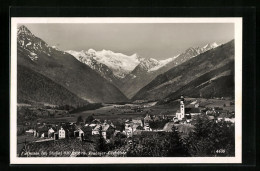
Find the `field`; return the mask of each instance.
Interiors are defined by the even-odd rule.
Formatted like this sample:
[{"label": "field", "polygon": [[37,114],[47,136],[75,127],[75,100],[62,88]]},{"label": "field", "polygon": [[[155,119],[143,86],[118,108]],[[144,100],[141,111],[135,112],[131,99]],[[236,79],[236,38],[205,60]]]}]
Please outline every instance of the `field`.
[{"label": "field", "polygon": [[[179,103],[178,101],[174,101],[169,103],[164,104],[160,104],[148,107],[143,108],[140,112],[132,109],[135,108],[143,106],[147,104],[130,104],[120,105],[110,104],[106,104],[102,107],[98,109],[93,110],[89,110],[72,114],[66,116],[51,118],[44,118],[39,121],[44,122],[55,123],[60,122],[76,122],[77,118],[81,115],[84,121],[88,116],[92,115],[97,119],[106,120],[110,120],[112,121],[120,119],[120,120],[124,120],[132,118],[134,119],[146,117],[146,114],[155,115],[167,115],[174,116],[176,112],[179,108]],[[234,111],[234,105],[230,105],[230,102],[234,101],[233,100],[229,99],[214,99],[194,98],[187,98],[185,99],[187,103],[188,104],[195,101],[199,102],[201,107],[207,108],[220,107],[224,110]]]},{"label": "field", "polygon": [[[45,123],[53,123],[57,124],[63,122],[76,122],[78,117],[81,115],[84,121],[88,116],[93,115],[94,118],[102,120],[109,120],[113,122],[113,123],[118,121],[121,123],[128,119],[140,119],[144,118],[147,114],[152,115],[162,115],[175,116],[176,111],[179,109],[179,100],[174,100],[176,101],[171,101],[163,103],[162,102],[158,103],[153,103],[153,105],[148,105],[152,103],[132,104],[123,104],[125,105],[117,104],[103,104],[103,107],[93,110],[89,110],[81,112],[71,114],[55,115],[55,117],[51,117],[38,118],[36,122]],[[215,99],[193,98],[185,98],[186,102],[185,103],[187,107],[191,103],[196,101],[200,104],[200,108],[208,108],[219,107],[223,109],[223,110],[234,111],[233,100],[229,99]],[[20,151],[24,145],[24,141],[29,142],[37,140],[37,138],[35,138],[31,135],[22,134],[22,135],[17,136],[17,150]],[[18,128],[28,129],[24,126],[19,124]]]}]

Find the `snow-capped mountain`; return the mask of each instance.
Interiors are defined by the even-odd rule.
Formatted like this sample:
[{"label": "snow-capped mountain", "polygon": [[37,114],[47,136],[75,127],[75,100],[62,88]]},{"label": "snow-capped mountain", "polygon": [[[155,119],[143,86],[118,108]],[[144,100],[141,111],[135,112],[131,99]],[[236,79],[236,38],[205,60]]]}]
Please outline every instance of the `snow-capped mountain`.
[{"label": "snow-capped mountain", "polygon": [[118,80],[118,78],[114,75],[112,70],[106,65],[102,63],[101,63],[94,59],[94,55],[91,53],[90,53],[83,51],[79,51],[68,50],[70,51],[65,51],[75,57],[78,60],[83,63],[87,65],[91,68],[97,72],[103,77],[109,81],[112,82],[117,82]]},{"label": "snow-capped mountain", "polygon": [[125,93],[128,98],[129,98],[133,97],[135,93],[154,79],[159,75],[162,74],[172,68],[194,57],[209,50],[217,47],[218,45],[215,43],[211,43],[201,47],[189,48],[185,51],[182,53],[170,58],[164,60],[148,59],[142,60],[138,66],[124,79],[124,83],[122,87],[121,86],[121,91]]},{"label": "snow-capped mountain", "polygon": [[193,57],[195,57],[202,53],[203,53],[211,49],[213,49],[219,46],[214,42],[215,43],[211,43],[204,45],[206,46],[200,47],[191,47],[189,48],[184,52],[178,55],[173,61],[174,64],[175,62],[175,65],[178,65]]},{"label": "snow-capped mountain", "polygon": [[180,55],[177,55],[177,56],[163,60],[159,60],[157,65],[153,67],[149,68],[148,72],[156,71],[157,70],[166,65],[178,57]]},{"label": "snow-capped mountain", "polygon": [[41,39],[37,37],[33,34],[31,32],[28,28],[23,25],[19,27],[17,31],[17,41],[18,47],[25,49],[28,53],[28,57],[33,61],[39,60],[38,59],[38,54],[44,53],[45,54],[49,56],[51,56],[51,53],[54,51],[60,51],[54,46],[52,47],[47,44],[46,42]]},{"label": "snow-capped mountain", "polygon": [[71,50],[65,51],[75,57],[76,59],[85,64],[97,72],[103,77],[111,82],[115,85],[124,93],[130,98],[141,88],[153,80],[156,76],[165,72],[169,69],[182,63],[206,51],[219,46],[215,43],[211,43],[201,47],[192,47],[188,49],[184,52],[173,57],[168,58],[163,60],[157,60],[153,58],[148,58],[148,59],[140,57],[136,54],[130,56],[120,53],[116,53],[109,50],[95,51],[97,50],[91,49],[84,51],[77,51]]},{"label": "snow-capped mountain", "polygon": [[173,57],[168,58],[163,60],[157,60],[153,58],[145,59],[143,59],[135,69],[138,68],[140,69],[138,70],[143,70],[149,72],[153,72],[165,66],[173,61],[177,64],[180,63],[181,63],[189,59],[207,51],[214,48],[218,47],[218,46],[215,42],[213,43],[209,43],[202,47],[192,47],[188,49],[184,52]]},{"label": "snow-capped mountain", "polygon": [[[68,91],[75,95],[78,98],[84,101],[93,102],[113,102],[126,101],[128,100],[122,92],[113,84],[105,79],[93,69],[87,65],[84,64],[71,55],[52,46],[49,46],[46,42],[32,34],[29,29],[24,26],[20,26],[17,31],[17,61],[19,68],[27,68],[29,74],[26,74],[23,78],[29,79],[34,84],[30,86],[32,89],[37,90],[29,94],[20,94],[20,97],[33,100],[37,102],[39,99],[46,100],[49,102],[56,103],[55,100],[62,99],[64,93],[72,96]],[[53,93],[52,89],[63,89],[59,87],[62,87],[67,90],[60,91],[61,94]],[[50,80],[45,88],[40,82],[45,82],[41,80]],[[98,67],[105,70],[107,66]],[[95,66],[95,61],[93,61],[93,66]],[[18,85],[22,85],[22,80]],[[45,98],[40,98],[44,94]],[[19,92],[24,93],[23,89]],[[39,77],[36,81],[37,75]],[[45,93],[47,89],[49,92]],[[37,92],[43,92],[38,94]],[[25,76],[29,75],[28,78]]]},{"label": "snow-capped mountain", "polygon": [[148,71],[148,72],[157,70],[158,69],[162,67],[168,63],[174,60],[177,57],[172,57],[174,58],[170,58],[163,60],[157,60],[153,58],[145,59],[140,62],[139,67],[143,69],[144,70]]},{"label": "snow-capped mountain", "polygon": [[128,74],[139,64],[142,59],[136,54],[134,54],[130,56],[120,53],[116,53],[109,50],[95,51],[94,49],[90,49],[87,51],[80,51],[80,52],[69,50],[65,52],[69,53],[82,62],[83,62],[88,65],[92,68],[96,68],[93,65],[93,63],[100,65],[102,64],[107,66],[107,67],[111,69],[114,75],[119,78],[123,78]]},{"label": "snow-capped mountain", "polygon": [[[107,75],[102,72],[111,72],[108,70],[111,70],[115,76],[121,79],[122,79],[127,75],[131,73],[136,68],[142,68],[142,70],[149,71],[153,71],[158,69],[162,67],[176,58],[177,57],[170,58],[163,60],[157,60],[153,58],[149,58],[147,59],[139,57],[136,53],[130,56],[120,53],[116,53],[109,50],[95,51],[94,49],[90,49],[87,51],[75,51],[71,50],[65,51],[68,53],[72,55],[77,59],[83,63],[84,63],[101,74],[102,75]],[[105,70],[103,69],[101,68],[105,68]]]},{"label": "snow-capped mountain", "polygon": [[[165,72],[159,75],[147,84],[136,93],[132,100],[157,100],[174,99],[182,94],[185,94],[190,97],[200,97],[204,98],[217,97],[234,97],[234,40],[232,40],[224,44],[219,48],[215,43],[207,45],[201,48],[190,48],[182,54],[177,58],[181,64],[176,65]],[[182,63],[181,59],[186,61]],[[196,54],[200,54],[195,57]]]}]

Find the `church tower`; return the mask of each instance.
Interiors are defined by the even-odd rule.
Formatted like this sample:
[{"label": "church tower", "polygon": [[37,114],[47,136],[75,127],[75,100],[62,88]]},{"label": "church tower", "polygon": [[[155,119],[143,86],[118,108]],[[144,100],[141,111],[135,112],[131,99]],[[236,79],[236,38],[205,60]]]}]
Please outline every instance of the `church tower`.
[{"label": "church tower", "polygon": [[185,109],[184,98],[185,97],[181,96],[180,103],[180,112],[177,112],[176,115],[177,119],[178,117],[178,120],[182,120],[185,116]]},{"label": "church tower", "polygon": [[181,118],[184,118],[185,114],[185,111],[184,98],[182,94],[180,102],[180,108]]}]

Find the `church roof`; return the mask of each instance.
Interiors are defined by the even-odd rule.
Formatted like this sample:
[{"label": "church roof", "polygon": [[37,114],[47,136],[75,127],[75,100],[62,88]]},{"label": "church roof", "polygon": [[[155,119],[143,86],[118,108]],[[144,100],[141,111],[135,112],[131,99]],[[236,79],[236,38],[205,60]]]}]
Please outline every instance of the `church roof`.
[{"label": "church roof", "polygon": [[200,109],[198,108],[185,108],[185,113],[200,113]]}]

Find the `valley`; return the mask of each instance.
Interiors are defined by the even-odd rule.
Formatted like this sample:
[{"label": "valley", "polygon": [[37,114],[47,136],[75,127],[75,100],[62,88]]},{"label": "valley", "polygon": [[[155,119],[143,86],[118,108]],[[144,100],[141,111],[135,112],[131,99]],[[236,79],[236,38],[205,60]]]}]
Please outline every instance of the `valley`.
[{"label": "valley", "polygon": [[[50,45],[40,38],[34,35],[26,26],[22,25],[17,30],[17,145],[17,156],[26,157],[30,152],[40,155],[56,149],[59,154],[50,154],[50,157],[89,156],[103,151],[102,156],[107,156],[116,151],[121,151],[124,157],[151,156],[155,157],[162,156],[172,157],[189,156],[234,156],[234,143],[233,139],[235,119],[234,47],[234,40],[219,45],[215,42],[199,47],[190,47],[178,54],[165,59],[145,57],[140,56],[136,53],[129,55],[105,49],[98,51],[87,46],[87,50],[62,50]],[[227,143],[228,145],[227,154],[217,154]],[[85,153],[75,154],[75,149]],[[214,141],[217,136],[222,141]],[[63,154],[58,151],[68,150]],[[200,135],[200,131],[207,132]],[[203,147],[196,147],[199,143]]]}]

